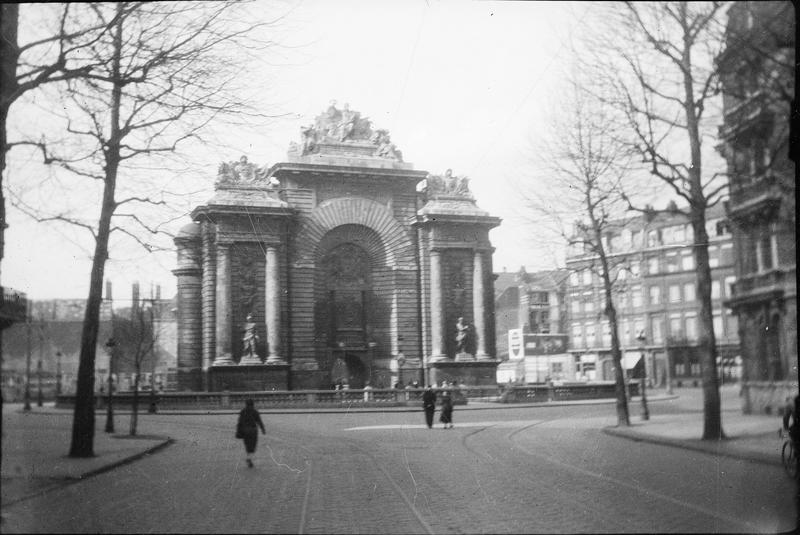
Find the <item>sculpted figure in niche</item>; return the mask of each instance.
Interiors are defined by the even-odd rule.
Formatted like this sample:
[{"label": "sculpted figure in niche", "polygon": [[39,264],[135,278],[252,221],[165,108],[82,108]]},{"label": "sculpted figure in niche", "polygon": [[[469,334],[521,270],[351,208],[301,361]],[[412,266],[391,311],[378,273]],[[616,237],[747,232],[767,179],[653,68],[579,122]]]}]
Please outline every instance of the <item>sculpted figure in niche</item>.
[{"label": "sculpted figure in niche", "polygon": [[459,317],[456,326],[457,332],[455,340],[457,345],[456,350],[456,354],[467,353],[471,342],[471,328],[469,324],[464,321],[463,317]]},{"label": "sculpted figure in niche", "polygon": [[259,338],[256,332],[256,323],[253,321],[252,314],[248,314],[244,325],[243,347],[242,357],[257,357],[256,349],[256,345],[259,340]]}]

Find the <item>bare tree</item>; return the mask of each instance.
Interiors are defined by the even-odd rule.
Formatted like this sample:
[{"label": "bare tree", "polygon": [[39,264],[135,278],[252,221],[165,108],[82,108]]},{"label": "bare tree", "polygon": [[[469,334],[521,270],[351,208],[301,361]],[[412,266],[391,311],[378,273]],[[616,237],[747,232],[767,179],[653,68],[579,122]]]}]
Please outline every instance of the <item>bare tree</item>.
[{"label": "bare tree", "polygon": [[559,106],[559,116],[550,132],[552,138],[539,153],[543,155],[546,167],[554,176],[547,188],[537,188],[537,192],[529,196],[531,207],[542,220],[554,223],[569,249],[585,260],[584,268],[592,270],[601,281],[604,306],[602,312],[608,320],[611,338],[611,352],[615,370],[617,426],[630,426],[628,404],[620,345],[617,312],[615,304],[616,293],[625,290],[619,272],[628,269],[619,256],[612,255],[607,242],[608,234],[620,231],[625,224],[624,217],[627,205],[623,200],[622,182],[626,175],[628,152],[612,133],[613,124],[603,112],[603,106],[592,106],[577,83],[573,83],[569,96],[563,106]]},{"label": "bare tree", "polygon": [[133,303],[131,308],[130,317],[116,316],[114,330],[117,343],[117,352],[115,356],[118,360],[118,370],[123,369],[125,360],[132,367],[134,375],[132,410],[130,422],[130,435],[136,435],[138,422],[139,396],[142,371],[145,364],[152,361],[156,358],[155,349],[158,339],[158,334],[154,326],[154,306],[152,302],[148,303]]},{"label": "bare tree", "polygon": [[[704,401],[704,420],[703,439],[715,440],[723,437],[717,370],[717,350],[712,318],[711,297],[711,276],[708,258],[708,238],[705,212],[724,198],[727,192],[727,181],[723,168],[710,173],[704,165],[715,156],[703,140],[714,140],[719,119],[713,112],[719,108],[719,77],[714,61],[723,47],[723,2],[655,2],[629,3],[604,6],[613,37],[593,41],[584,63],[596,81],[593,93],[599,101],[612,105],[620,114],[627,125],[627,132],[620,138],[635,153],[645,169],[672,195],[682,200],[685,208],[671,207],[669,212],[685,214],[692,227],[700,316],[699,330]],[[644,211],[644,207],[631,201],[631,208]]]},{"label": "bare tree", "polygon": [[94,420],[93,379],[103,277],[112,231],[126,237],[151,251],[154,237],[163,231],[157,223],[145,217],[147,210],[165,203],[157,187],[148,195],[144,186],[159,158],[169,158],[187,141],[204,141],[201,135],[212,123],[235,116],[263,116],[252,112],[241,86],[248,70],[243,63],[272,43],[257,39],[256,32],[267,29],[273,22],[259,22],[241,12],[242,2],[163,3],[79,4],[65,16],[65,28],[101,28],[76,63],[82,74],[61,82],[59,108],[67,139],[49,143],[46,137],[23,142],[39,149],[45,161],[76,180],[84,178],[86,191],[99,197],[98,219],[53,208],[48,213],[21,202],[18,207],[39,221],[53,221],[71,224],[90,232],[94,241],[89,291],[83,327],[70,457],[93,456]]},{"label": "bare tree", "polygon": [[64,81],[88,74],[93,66],[83,62],[75,63],[87,48],[93,46],[108,29],[106,24],[83,25],[79,28],[71,28],[69,22],[74,6],[67,4],[46,7],[26,5],[24,9],[39,9],[38,21],[40,27],[47,26],[44,10],[54,17],[54,28],[40,35],[35,35],[21,45],[18,38],[19,28],[19,3],[3,3],[0,9],[0,262],[4,255],[4,236],[6,225],[4,183],[7,153],[15,144],[8,141],[7,121],[12,104],[29,92],[48,84]]}]

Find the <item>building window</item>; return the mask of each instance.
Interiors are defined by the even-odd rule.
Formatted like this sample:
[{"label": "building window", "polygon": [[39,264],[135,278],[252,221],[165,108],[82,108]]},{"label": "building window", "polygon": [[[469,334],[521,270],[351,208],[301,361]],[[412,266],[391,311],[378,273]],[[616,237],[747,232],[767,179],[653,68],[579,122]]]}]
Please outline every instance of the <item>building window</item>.
[{"label": "building window", "polygon": [[712,280],[711,289],[711,298],[714,299],[719,299],[721,296],[721,285],[719,280]]},{"label": "building window", "polygon": [[658,286],[650,286],[649,289],[650,305],[657,305],[661,303],[661,297],[660,293],[661,288]]},{"label": "building window", "polygon": [[758,258],[758,271],[761,272],[767,271],[773,268],[772,236],[765,231],[759,238],[756,246]]},{"label": "building window", "polygon": [[683,334],[682,323],[681,319],[680,314],[671,314],[669,321],[669,328],[670,330],[669,335],[673,338],[677,339],[682,338]]},{"label": "building window", "polygon": [[593,296],[591,292],[585,292],[583,297],[584,309],[584,313],[589,313],[594,312],[594,305]]},{"label": "building window", "polygon": [[637,261],[631,261],[630,266],[631,274],[635,277],[639,277],[640,273],[640,263]]},{"label": "building window", "polygon": [[677,252],[670,252],[666,254],[667,272],[671,273],[679,271],[679,261],[678,257]]},{"label": "building window", "polygon": [[724,243],[720,245],[720,262],[719,260],[721,266],[727,266],[733,264],[733,243]]},{"label": "building window", "polygon": [[659,244],[658,235],[658,231],[656,230],[652,230],[648,232],[647,239],[647,246],[650,247],[655,247]]},{"label": "building window", "polygon": [[719,248],[716,246],[708,246],[709,264],[709,268],[715,268],[719,266]]},{"label": "building window", "polygon": [[642,287],[637,285],[637,286],[632,287],[631,296],[632,294],[632,306],[636,308],[637,307],[641,307],[643,303],[642,302]]},{"label": "building window", "polygon": [[686,337],[690,340],[697,340],[697,319],[695,313],[687,313],[685,319],[685,329]]},{"label": "building window", "polygon": [[676,243],[682,243],[684,242],[686,238],[685,233],[685,227],[683,226],[678,226],[674,228],[674,233],[673,238]]},{"label": "building window", "polygon": [[672,303],[679,303],[681,299],[680,285],[669,285],[669,301]]},{"label": "building window", "polygon": [[647,263],[648,261],[648,272],[650,275],[659,274],[659,259],[656,255],[648,258]]},{"label": "building window", "polygon": [[585,338],[587,347],[595,347],[595,325],[592,323],[587,323],[584,327]]},{"label": "building window", "polygon": [[731,338],[736,337],[738,338],[738,317],[734,314],[730,312],[726,312],[727,320],[727,331]]},{"label": "building window", "polygon": [[582,330],[582,326],[579,324],[572,324],[572,337],[573,347],[584,347],[583,341]]},{"label": "building window", "polygon": [[592,283],[592,271],[589,269],[587,269],[583,271],[583,284],[586,285],[591,285]]},{"label": "building window", "polygon": [[609,322],[605,321],[601,323],[602,333],[602,343],[605,348],[611,345],[611,334]]},{"label": "building window", "polygon": [[684,301],[688,302],[695,301],[696,297],[695,292],[695,283],[684,283]]},{"label": "building window", "polygon": [[626,266],[622,265],[621,265],[617,271],[617,280],[623,281],[627,279],[628,268]]},{"label": "building window", "polygon": [[674,243],[674,227],[667,227],[662,230],[662,239],[664,244],[670,244]]},{"label": "building window", "polygon": [[640,334],[644,332],[645,326],[645,322],[644,318],[640,317],[641,318],[636,318],[634,321],[634,329],[633,336],[637,338]]},{"label": "building window", "polygon": [[630,322],[627,318],[621,321],[622,337],[622,343],[626,343],[630,341]]},{"label": "building window", "polygon": [[681,257],[682,269],[686,271],[693,270],[694,268],[694,258],[691,250],[683,251]]},{"label": "building window", "polygon": [[654,316],[650,318],[651,326],[651,332],[652,342],[657,344],[663,342],[663,316]]},{"label": "building window", "polygon": [[725,277],[724,281],[726,296],[730,298],[734,296],[733,287],[736,280],[736,276],[729,276]]},{"label": "building window", "polygon": [[580,283],[580,277],[579,273],[580,272],[574,271],[570,273],[570,285],[573,286],[578,286]]},{"label": "building window", "polygon": [[716,338],[724,338],[725,336],[723,324],[722,311],[720,310],[715,310],[712,317],[714,333]]},{"label": "building window", "polygon": [[571,312],[574,314],[580,314],[581,310],[581,305],[579,300],[580,296],[572,296],[571,303]]}]

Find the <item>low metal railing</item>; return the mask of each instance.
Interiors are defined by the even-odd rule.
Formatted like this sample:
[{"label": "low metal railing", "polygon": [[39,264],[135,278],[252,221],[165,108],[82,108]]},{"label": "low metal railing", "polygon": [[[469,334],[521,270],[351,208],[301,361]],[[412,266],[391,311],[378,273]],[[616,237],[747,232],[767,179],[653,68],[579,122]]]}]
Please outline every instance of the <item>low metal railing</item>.
[{"label": "low metal railing", "polygon": [[[144,407],[155,401],[156,408],[166,410],[233,410],[243,407],[246,399],[253,399],[256,407],[265,409],[273,407],[292,408],[315,408],[324,409],[354,407],[421,407],[424,389],[420,388],[404,389],[362,389],[233,392],[161,392],[152,396],[148,391],[138,394],[139,407]],[[454,405],[464,405],[470,402],[507,403],[521,403],[612,398],[616,395],[614,383],[603,383],[548,385],[543,384],[516,386],[503,385],[478,387],[470,386],[434,389],[440,401],[444,390],[450,392]],[[131,408],[135,396],[131,391],[113,394],[113,403],[116,408]],[[73,407],[75,396],[70,394],[57,396],[57,406],[62,408]],[[95,394],[96,409],[105,409],[107,401],[107,395]],[[638,382],[631,382],[628,387],[630,396],[638,395],[639,388]]]}]

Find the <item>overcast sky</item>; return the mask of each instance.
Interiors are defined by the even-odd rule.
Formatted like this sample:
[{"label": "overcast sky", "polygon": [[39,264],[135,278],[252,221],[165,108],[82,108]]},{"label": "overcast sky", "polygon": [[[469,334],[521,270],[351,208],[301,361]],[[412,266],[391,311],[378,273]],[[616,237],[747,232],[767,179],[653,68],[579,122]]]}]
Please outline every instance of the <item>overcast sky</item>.
[{"label": "overcast sky", "polygon": [[[592,20],[587,3],[537,2],[337,1],[306,1],[294,4],[276,37],[290,47],[253,63],[254,72],[263,72],[263,100],[269,111],[288,115],[252,132],[231,132],[227,149],[198,153],[194,159],[207,162],[206,190],[196,195],[200,202],[211,197],[218,161],[237,159],[242,153],[258,164],[283,162],[290,141],[297,141],[300,126],[309,123],[335,99],[340,107],[345,103],[373,121],[373,127],[389,129],[393,141],[415,168],[438,174],[451,167],[456,175],[467,175],[479,206],[505,221],[489,235],[495,247],[494,270],[515,270],[524,265],[530,270],[554,268],[557,260],[552,246],[540,242],[534,230],[519,223],[525,207],[514,187],[521,180],[543,180],[531,170],[532,140],[547,134],[547,117],[559,91],[564,89],[562,78],[570,55],[568,38]],[[3,285],[27,292],[32,298],[85,297],[88,291],[91,244],[79,233],[33,223],[9,205],[6,251],[2,269]],[[166,297],[174,294],[175,253],[112,252],[105,277],[115,283],[115,297],[129,297],[131,281],[160,284]],[[173,229],[191,221],[188,216],[172,224]],[[271,4],[266,2],[255,7],[267,14]]]}]

